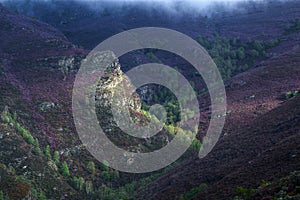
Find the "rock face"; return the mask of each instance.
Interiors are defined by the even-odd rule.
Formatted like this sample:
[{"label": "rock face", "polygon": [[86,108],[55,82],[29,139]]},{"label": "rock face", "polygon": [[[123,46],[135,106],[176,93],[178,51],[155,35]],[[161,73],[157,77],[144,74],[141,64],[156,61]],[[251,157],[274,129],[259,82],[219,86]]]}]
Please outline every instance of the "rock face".
[{"label": "rock face", "polygon": [[[123,86],[125,92],[130,89],[134,87],[131,83],[128,77],[121,71],[121,67],[118,60],[112,52],[110,53],[115,57],[115,61],[107,68],[103,76],[100,78],[96,92],[96,98],[97,106],[104,108],[108,108],[111,106],[112,100],[114,97],[115,92],[115,88],[120,84],[122,84],[122,88]],[[125,98],[123,100],[122,105],[129,105],[129,109],[135,110],[138,111],[141,109],[141,101],[138,94],[134,93],[129,99]]]},{"label": "rock face", "polygon": [[[134,87],[131,83],[128,77],[122,72],[120,64],[117,57],[111,52],[106,52],[101,56],[111,56],[114,58],[114,62],[105,70],[104,75],[100,79],[96,91],[96,96],[95,96],[98,119],[102,121],[102,125],[106,127],[108,126],[115,125],[113,121],[112,117],[111,107],[113,99],[117,97],[115,97],[116,88],[120,83],[124,90],[124,92],[128,91]],[[128,108],[131,113],[140,112],[141,110],[141,100],[138,94],[134,92],[130,98],[123,98],[119,101],[117,106],[128,106]]]},{"label": "rock face", "polygon": [[[111,107],[112,107],[113,99],[117,97],[116,92],[119,88],[118,85],[123,88],[122,92],[133,91],[134,87],[129,78],[122,72],[120,64],[116,56],[111,52],[105,55],[97,55],[97,59],[103,60],[106,56],[113,57],[114,61],[104,72],[104,75],[100,78],[97,86],[95,98],[96,104],[96,111],[99,123],[102,129],[110,139],[112,142],[130,152],[150,152],[165,146],[172,137],[166,130],[162,130],[153,137],[145,139],[132,137],[122,130],[120,128],[115,122]],[[142,101],[147,102],[148,95],[152,92],[151,87],[144,86],[140,88],[132,94],[118,100],[116,104],[116,113],[119,107],[124,109],[124,106],[127,106],[131,119],[138,126],[148,125],[151,120],[151,116],[142,109]]]}]

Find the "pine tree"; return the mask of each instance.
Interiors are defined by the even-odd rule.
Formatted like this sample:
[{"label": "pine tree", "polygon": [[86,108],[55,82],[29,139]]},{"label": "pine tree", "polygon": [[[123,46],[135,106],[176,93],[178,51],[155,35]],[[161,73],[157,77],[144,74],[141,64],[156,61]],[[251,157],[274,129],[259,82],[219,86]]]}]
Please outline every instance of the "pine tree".
[{"label": "pine tree", "polygon": [[86,192],[87,194],[91,194],[93,191],[93,185],[91,181],[87,181],[85,185],[86,185]]},{"label": "pine tree", "polygon": [[50,160],[51,158],[51,154],[50,147],[48,144],[45,148],[45,153],[46,157]]},{"label": "pine tree", "polygon": [[0,200],[4,200],[4,195],[2,191],[0,191]]},{"label": "pine tree", "polygon": [[16,110],[13,114],[13,120],[16,121],[17,119],[17,115]]},{"label": "pine tree", "polygon": [[60,156],[58,151],[54,151],[53,157],[53,161],[57,164],[55,165],[58,165],[60,161]]},{"label": "pine tree", "polygon": [[84,178],[80,177],[78,180],[78,188],[81,192],[83,190],[85,182]]},{"label": "pine tree", "polygon": [[39,200],[46,200],[47,199],[45,193],[42,191],[39,196]]},{"label": "pine tree", "polygon": [[38,139],[35,140],[34,153],[39,156],[40,154],[41,156],[41,149],[40,148]]},{"label": "pine tree", "polygon": [[68,177],[70,176],[70,174],[68,166],[66,162],[67,161],[64,161],[61,167],[61,172],[63,176]]},{"label": "pine tree", "polygon": [[89,161],[91,162],[88,162],[87,166],[87,170],[92,174],[96,173],[95,172],[95,165],[93,161]]}]

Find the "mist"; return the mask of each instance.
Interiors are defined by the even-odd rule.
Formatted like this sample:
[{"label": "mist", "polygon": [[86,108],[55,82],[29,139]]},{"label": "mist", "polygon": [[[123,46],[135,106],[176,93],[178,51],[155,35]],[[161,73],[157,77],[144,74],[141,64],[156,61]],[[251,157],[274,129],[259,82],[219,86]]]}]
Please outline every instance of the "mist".
[{"label": "mist", "polygon": [[[243,16],[248,13],[269,13],[269,8],[275,5],[281,7],[284,2],[298,0],[197,0],[114,0],[17,0],[0,0],[7,8],[18,13],[47,23],[55,27],[61,31],[74,43],[91,50],[98,43],[113,35],[129,29],[141,27],[163,27],[176,30],[195,38],[200,34],[209,36],[214,32],[218,32],[221,25],[219,22],[225,19],[230,19],[227,24],[232,22],[235,18]],[[236,30],[237,38],[240,36]],[[245,37],[250,37],[250,34]]]},{"label": "mist", "polygon": [[[261,5],[269,2],[280,1],[290,1],[288,0],[68,0],[21,0],[17,1],[13,0],[0,0],[0,1],[6,5],[16,5],[18,10],[22,10],[22,6],[27,6],[34,3],[43,3],[52,8],[57,10],[56,5],[62,3],[67,3],[70,5],[74,3],[82,5],[87,7],[93,12],[102,13],[108,10],[114,10],[114,12],[124,12],[129,11],[133,8],[137,8],[144,11],[148,13],[157,12],[163,12],[168,15],[174,17],[174,16],[179,17],[183,15],[202,15],[211,16],[212,13],[217,12],[243,12],[245,9],[245,4],[259,4]],[[26,14],[34,15],[34,11],[30,11],[27,7]]]}]

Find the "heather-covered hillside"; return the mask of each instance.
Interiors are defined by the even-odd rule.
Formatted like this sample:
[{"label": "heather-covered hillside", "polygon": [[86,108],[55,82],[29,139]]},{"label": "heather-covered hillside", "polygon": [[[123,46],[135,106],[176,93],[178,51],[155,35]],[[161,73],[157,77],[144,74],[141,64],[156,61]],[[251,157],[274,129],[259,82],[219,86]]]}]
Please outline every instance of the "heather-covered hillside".
[{"label": "heather-covered hillside", "polygon": [[[112,2],[62,1],[50,0],[46,1],[28,0],[15,1],[3,0],[0,8],[0,199],[159,199],[298,199],[300,192],[299,172],[300,110],[300,50],[299,46],[300,28],[300,4],[297,0],[283,1],[270,0],[262,1],[246,1],[236,4],[218,4],[205,8],[205,12],[197,7],[193,9],[186,2],[179,2],[172,13],[169,4],[147,3],[143,4],[117,1]],[[158,134],[151,138],[133,138],[120,129],[112,118],[110,108],[117,84],[124,81],[127,88],[133,87],[130,79],[124,74],[138,65],[154,62],[168,65],[182,74],[190,83],[199,103],[200,115],[198,134],[191,146],[176,162],[158,171],[147,173],[127,173],[116,170],[105,161],[99,161],[92,156],[79,138],[74,122],[72,107],[72,94],[76,74],[82,62],[94,47],[107,38],[122,31],[144,26],[155,26],[173,29],[186,34],[203,46],[214,61],[224,81],[227,98],[215,99],[220,103],[227,101],[227,110],[221,117],[227,118],[218,143],[204,159],[199,159],[198,154],[210,121],[213,117],[209,89],[214,86],[206,86],[200,74],[182,57],[162,50],[148,49],[134,51],[117,58],[112,51],[109,55],[114,57],[114,62],[109,65],[103,77],[99,78],[95,97],[97,118],[111,142],[129,153],[141,153],[155,151],[169,144],[178,132],[182,117],[178,100],[169,88],[151,84],[141,87],[130,98],[121,100],[120,108],[128,102],[131,118],[140,126],[145,125],[154,117],[150,112],[150,106],[157,104],[163,105],[167,113],[166,123]],[[186,116],[198,117],[191,111]]]}]

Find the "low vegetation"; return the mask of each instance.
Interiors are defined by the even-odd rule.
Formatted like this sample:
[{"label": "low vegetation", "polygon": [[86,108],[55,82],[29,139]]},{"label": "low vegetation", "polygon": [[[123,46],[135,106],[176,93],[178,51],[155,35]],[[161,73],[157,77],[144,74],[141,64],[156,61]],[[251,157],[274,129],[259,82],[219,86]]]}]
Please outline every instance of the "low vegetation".
[{"label": "low vegetation", "polygon": [[202,184],[199,186],[191,189],[191,190],[184,194],[180,196],[180,200],[187,200],[191,199],[200,193],[207,188],[207,185],[206,184]]},{"label": "low vegetation", "polygon": [[2,111],[1,117],[2,121],[13,128],[23,137],[26,142],[34,147],[34,153],[38,155],[42,155],[40,154],[42,153],[40,148],[38,139],[33,137],[32,134],[19,123],[15,120],[17,119],[17,114],[15,113],[14,112],[13,117],[8,111],[4,111],[3,113]]},{"label": "low vegetation", "polygon": [[290,91],[286,93],[285,96],[286,100],[288,100],[299,95],[299,91],[293,91],[295,92]]},{"label": "low vegetation", "polygon": [[1,77],[4,73],[1,62],[0,64],[0,75]]},{"label": "low vegetation", "polygon": [[238,186],[235,191],[236,198],[235,198],[236,200],[238,196],[241,199],[246,199],[252,196],[255,192],[255,190],[253,189],[245,188],[241,186]]},{"label": "low vegetation", "polygon": [[285,30],[284,33],[287,35],[299,32],[300,30],[300,19],[295,19],[291,21],[290,22],[288,26]]},{"label": "low vegetation", "polygon": [[300,197],[300,189],[299,185],[300,177],[300,172],[298,171],[293,171],[295,172],[291,172],[288,176],[274,182],[270,182],[263,180],[261,181],[260,185],[256,188],[248,188],[242,187],[240,186],[236,188],[235,193],[233,200],[237,200],[258,199],[262,199],[262,197],[268,197],[268,199],[276,200],[289,199],[299,199]]}]

